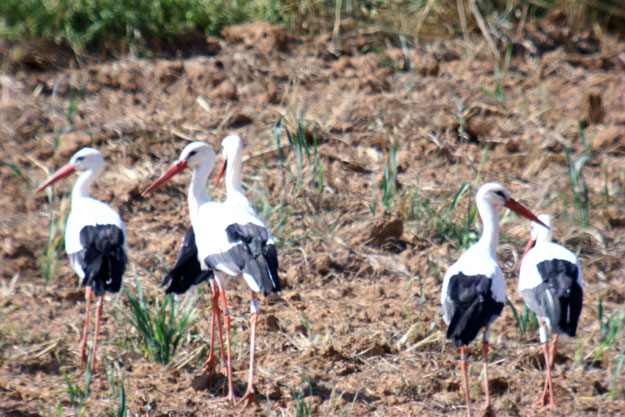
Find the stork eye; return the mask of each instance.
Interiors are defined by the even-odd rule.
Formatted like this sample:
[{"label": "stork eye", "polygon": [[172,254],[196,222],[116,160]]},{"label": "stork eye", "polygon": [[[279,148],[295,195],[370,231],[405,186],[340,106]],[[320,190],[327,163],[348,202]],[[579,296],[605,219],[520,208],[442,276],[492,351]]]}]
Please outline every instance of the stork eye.
[{"label": "stork eye", "polygon": [[191,151],[188,156],[188,158],[190,158],[194,156],[197,152],[198,151],[193,150],[195,151]]},{"label": "stork eye", "polygon": [[495,190],[495,194],[501,197],[505,200],[506,200],[506,196],[502,191],[498,190],[496,192]]},{"label": "stork eye", "polygon": [[84,159],[84,157],[82,156],[77,158],[76,158],[75,162],[77,163],[83,161]]}]

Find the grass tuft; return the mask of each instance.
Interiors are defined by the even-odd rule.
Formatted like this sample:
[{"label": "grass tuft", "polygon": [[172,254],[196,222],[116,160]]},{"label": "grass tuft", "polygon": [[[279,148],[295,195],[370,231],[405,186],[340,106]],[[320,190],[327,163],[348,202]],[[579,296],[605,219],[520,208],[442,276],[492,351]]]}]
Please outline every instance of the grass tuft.
[{"label": "grass tuft", "polygon": [[55,219],[53,207],[54,205],[54,196],[53,187],[46,188],[47,199],[50,207],[49,214],[48,228],[49,230],[47,243],[44,249],[43,257],[39,260],[40,272],[47,285],[56,275],[56,271],[60,256],[62,256],[64,238],[63,227],[69,211],[70,206],[68,197],[63,197],[61,201],[59,211],[60,215]]},{"label": "grass tuft", "polygon": [[195,309],[199,298],[196,294],[193,298],[188,296],[183,304],[179,305],[172,294],[165,295],[162,300],[156,299],[152,308],[146,300],[135,270],[135,282],[137,290],[137,297],[132,296],[127,289],[123,289],[130,303],[130,312],[122,312],[126,318],[142,337],[144,342],[140,347],[151,361],[167,365],[173,357],[186,331],[193,323],[198,315]]}]

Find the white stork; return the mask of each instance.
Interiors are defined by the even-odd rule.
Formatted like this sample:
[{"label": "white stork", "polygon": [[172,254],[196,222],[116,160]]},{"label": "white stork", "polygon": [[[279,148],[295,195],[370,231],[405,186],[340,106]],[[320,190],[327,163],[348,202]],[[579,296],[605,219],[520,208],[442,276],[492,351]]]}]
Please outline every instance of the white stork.
[{"label": "white stork", "polygon": [[484,373],[485,407],[487,411],[491,408],[488,386],[488,359],[489,337],[488,326],[502,311],[505,300],[505,287],[503,275],[497,261],[496,251],[499,240],[499,225],[498,208],[504,206],[527,218],[540,222],[529,210],[510,197],[510,192],[498,183],[486,183],[479,188],[476,197],[477,207],[483,223],[483,230],[480,240],[469,248],[446,272],[441,293],[441,301],[444,320],[448,325],[447,336],[460,350],[461,368],[463,374],[467,415],[471,416],[470,402],[468,389],[467,358],[465,347],[476,337],[480,330],[484,329],[482,349]]},{"label": "white stork", "polygon": [[[568,249],[551,241],[553,236],[551,216],[543,214],[538,217],[547,228],[535,222],[531,222],[531,238],[521,259],[518,291],[528,307],[537,315],[540,325],[539,334],[545,358],[546,379],[542,396],[534,405],[541,407],[545,405],[549,392],[549,402],[547,406],[551,408],[555,407],[551,374],[551,369],[559,334],[564,333],[571,337],[575,336],[578,322],[581,313],[583,301],[582,278],[582,268],[575,255]],[[553,335],[553,342],[550,349],[545,325],[551,328]]]},{"label": "white stork", "polygon": [[73,268],[81,281],[80,285],[86,287],[86,315],[83,336],[80,343],[81,365],[85,369],[87,362],[87,334],[92,292],[97,298],[95,331],[91,364],[91,371],[95,370],[99,324],[102,312],[103,294],[107,291],[115,293],[120,290],[127,259],[128,246],[124,224],[119,214],[106,204],[89,196],[89,192],[93,183],[103,170],[104,160],[99,150],[87,147],[74,154],[69,163],[61,168],[36,189],[36,193],[76,171],[81,172],[73,188],[71,200],[71,210],[67,220],[65,232],[65,247]]},{"label": "white stork", "polygon": [[[234,210],[225,203],[210,202],[205,188],[208,177],[215,163],[215,154],[211,146],[203,142],[193,142],[184,148],[178,160],[158,179],[143,192],[144,195],[164,183],[178,173],[188,167],[193,169],[193,177],[189,188],[188,197],[189,210],[197,248],[197,257],[203,271],[212,270],[218,287],[216,291],[222,302],[227,345],[228,395],[215,401],[234,401],[232,378],[230,343],[230,318],[224,291],[226,278],[242,275],[253,292],[251,306],[253,315],[252,322],[252,347],[249,364],[253,366],[255,326],[258,308],[254,292],[265,292],[278,290],[277,259],[270,236],[259,220],[248,213]],[[255,396],[251,384],[240,402],[245,401],[244,409]]]},{"label": "white stork", "polygon": [[249,202],[243,191],[241,183],[242,165],[242,141],[238,135],[228,135],[222,142],[224,158],[215,182],[216,187],[225,171],[227,196],[223,204],[226,211],[231,214],[232,218],[228,223],[229,232],[240,242],[238,251],[245,252],[245,265],[235,260],[241,256],[234,256],[226,261],[221,268],[227,275],[243,275],[251,291],[251,315],[250,364],[247,389],[240,402],[246,400],[243,409],[255,398],[253,383],[254,373],[254,360],[256,325],[259,311],[255,293],[262,292],[266,293],[280,291],[277,254],[273,238]]}]

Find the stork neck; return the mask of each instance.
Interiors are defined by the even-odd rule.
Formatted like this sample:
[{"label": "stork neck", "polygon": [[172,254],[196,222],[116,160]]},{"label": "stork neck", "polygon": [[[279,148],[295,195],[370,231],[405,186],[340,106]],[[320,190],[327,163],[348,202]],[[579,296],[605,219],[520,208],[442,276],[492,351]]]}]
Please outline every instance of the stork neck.
[{"label": "stork neck", "polygon": [[495,206],[488,202],[483,200],[477,202],[478,211],[482,220],[483,226],[482,234],[477,244],[486,248],[494,259],[496,259],[496,251],[499,241],[499,221],[498,212]]},{"label": "stork neck", "polygon": [[537,226],[539,230],[536,236],[535,244],[536,246],[546,244],[552,241],[553,233],[551,229],[547,229],[543,227]]},{"label": "stork neck", "polygon": [[236,192],[237,193],[243,194],[242,185],[242,153],[241,149],[236,149],[232,154],[227,156],[226,177],[226,183],[227,197],[233,196]]},{"label": "stork neck", "polygon": [[103,164],[97,164],[82,173],[77,179],[72,191],[72,202],[77,201],[82,198],[89,197],[90,191],[92,185],[100,174],[103,168]]},{"label": "stork neck", "polygon": [[195,224],[195,220],[200,206],[210,201],[206,189],[206,185],[208,177],[212,168],[211,164],[203,164],[198,166],[194,169],[192,179],[188,191],[188,197],[189,211],[192,223]]}]

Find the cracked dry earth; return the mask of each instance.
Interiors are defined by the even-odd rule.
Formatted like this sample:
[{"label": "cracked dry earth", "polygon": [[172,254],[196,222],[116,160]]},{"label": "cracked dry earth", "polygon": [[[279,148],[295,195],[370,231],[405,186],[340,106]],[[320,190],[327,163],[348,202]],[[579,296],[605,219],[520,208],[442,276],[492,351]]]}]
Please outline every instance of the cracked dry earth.
[{"label": "cracked dry earth", "polygon": [[[598,41],[591,33],[557,32],[568,41],[556,49],[534,37],[538,54],[515,48],[508,73],[502,74],[482,43],[448,39],[403,49],[373,33],[344,37],[339,49],[325,36],[301,39],[261,22],[228,28],[212,53],[175,59],[125,57],[78,67],[44,64],[33,58],[1,75],[0,120],[0,175],[2,179],[0,238],[0,410],[1,416],[116,415],[121,400],[114,392],[123,380],[128,416],[236,415],[238,409],[209,401],[225,393],[225,377],[218,375],[200,376],[209,338],[210,308],[206,285],[179,300],[199,294],[198,319],[183,338],[170,366],[151,362],[140,346],[144,343],[123,315],[130,309],[125,293],[105,298],[99,365],[83,408],[73,406],[67,383],[84,389],[85,377],[80,371],[78,345],[85,307],[84,296],[63,252],[51,258],[57,269],[48,281],[41,275],[50,234],[50,212],[55,222],[67,215],[72,177],[54,187],[52,208],[45,193],[33,194],[35,187],[84,145],[98,146],[108,163],[92,194],[117,208],[127,225],[131,250],[124,286],[133,295],[139,282],[147,300],[163,297],[160,283],[168,265],[172,265],[188,221],[185,187],[191,175],[180,175],[144,200],[139,193],[168,167],[189,140],[205,140],[219,150],[222,137],[237,132],[245,140],[244,179],[247,194],[277,238],[283,292],[260,299],[256,383],[258,399],[243,415],[296,415],[297,403],[305,402],[313,415],[390,416],[464,416],[465,411],[457,349],[445,340],[438,296],[444,272],[481,230],[477,218],[464,230],[478,184],[498,180],[532,211],[554,214],[557,240],[579,253],[585,275],[585,303],[577,338],[562,341],[556,360],[553,381],[559,407],[551,413],[530,408],[541,392],[544,365],[536,330],[520,334],[511,307],[524,311],[516,289],[515,264],[529,233],[528,223],[506,212],[502,219],[499,259],[505,274],[509,303],[491,328],[490,387],[495,415],[530,416],[555,415],[596,416],[619,415],[624,409],[625,368],[617,366],[625,347],[622,331],[604,352],[598,350],[607,336],[598,319],[600,299],[604,322],[623,311],[625,239],[625,44],[616,40]],[[249,355],[248,292],[242,280],[232,280],[227,291],[232,313],[235,392],[244,392]],[[567,152],[574,161],[586,157],[582,170],[589,196],[589,226],[583,228],[570,183]],[[481,359],[478,342],[469,346],[471,393],[475,415],[481,415]],[[556,29],[528,24],[524,36],[555,37]],[[289,146],[286,131],[303,139],[310,156]],[[396,179],[383,175],[392,154],[396,157]],[[214,200],[224,199],[224,189],[210,190]],[[279,143],[275,140],[277,123],[283,128]],[[384,180],[393,193],[383,199]]]}]

